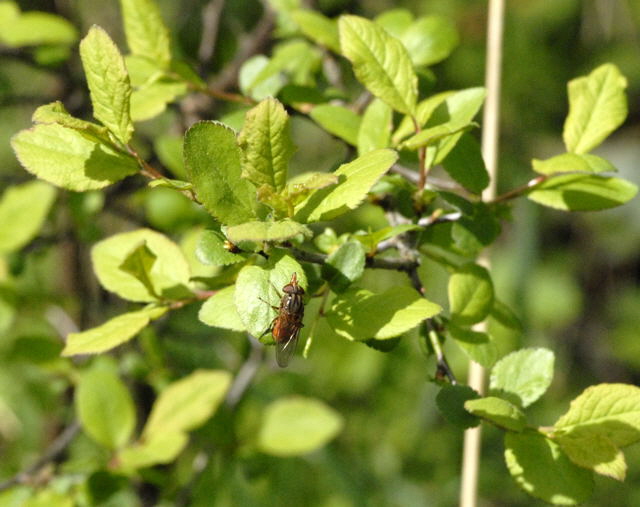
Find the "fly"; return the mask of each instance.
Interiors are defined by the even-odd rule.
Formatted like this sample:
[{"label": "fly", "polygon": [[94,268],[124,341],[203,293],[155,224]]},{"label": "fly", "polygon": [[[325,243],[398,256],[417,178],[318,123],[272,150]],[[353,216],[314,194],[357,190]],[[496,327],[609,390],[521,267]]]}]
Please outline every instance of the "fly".
[{"label": "fly", "polygon": [[269,329],[276,343],[276,358],[277,364],[281,367],[286,367],[295,350],[300,331],[303,326],[304,307],[303,296],[305,293],[304,289],[298,284],[297,274],[294,272],[289,283],[282,288],[283,293],[279,307],[272,307],[278,311],[278,315],[273,320]]}]

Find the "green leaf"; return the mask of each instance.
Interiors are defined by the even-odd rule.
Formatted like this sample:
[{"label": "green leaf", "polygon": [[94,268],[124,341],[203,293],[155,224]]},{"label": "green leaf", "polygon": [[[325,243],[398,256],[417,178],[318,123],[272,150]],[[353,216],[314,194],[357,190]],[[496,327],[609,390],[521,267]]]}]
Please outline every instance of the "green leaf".
[{"label": "green leaf", "polygon": [[[280,291],[284,286],[290,282],[293,272],[297,275],[298,282],[303,289],[307,289],[307,280],[304,271],[298,262],[288,255],[272,254],[266,267],[252,266],[244,266],[236,279],[235,301],[236,307],[242,321],[249,333],[256,337],[261,337],[271,325],[275,313],[271,306],[278,306],[282,295]],[[265,342],[269,342],[270,337],[264,337]]]},{"label": "green leaf", "polygon": [[390,34],[398,39],[400,39],[405,31],[410,27],[414,20],[414,15],[408,9],[402,8],[396,8],[394,9],[386,10],[376,17],[375,20],[376,24],[381,26]]},{"label": "green leaf", "polygon": [[325,445],[334,438],[342,429],[344,422],[341,415],[318,399],[291,396],[286,398],[282,398],[271,403],[265,410],[263,419],[258,436],[258,446],[260,450],[268,454],[282,457],[303,455],[312,452]]},{"label": "green leaf", "polygon": [[149,82],[152,82],[165,76],[166,74],[158,63],[148,58],[139,55],[127,54],[124,58],[126,68],[129,75],[131,85],[134,87],[139,87]]},{"label": "green leaf", "polygon": [[203,230],[196,248],[196,256],[200,262],[207,265],[222,266],[232,264],[246,260],[246,256],[241,254],[231,252],[226,245],[224,236],[220,232],[212,230]]},{"label": "green leaf", "polygon": [[330,133],[336,136],[350,144],[356,147],[358,140],[358,134],[361,123],[361,118],[357,113],[343,106],[327,104],[322,104],[313,108],[309,114],[312,119]]},{"label": "green leaf", "polygon": [[332,173],[314,172],[309,172],[300,174],[289,180],[283,194],[286,198],[287,202],[294,206],[300,203],[314,191],[333,185],[337,184],[339,180],[338,176]]},{"label": "green leaf", "polygon": [[90,369],[82,373],[76,389],[75,402],[77,414],[83,429],[97,442],[110,449],[122,448],[129,440],[136,425],[135,405],[127,389],[116,373],[115,366],[108,367],[103,363],[97,362]]},{"label": "green leaf", "polygon": [[288,165],[295,148],[292,143],[290,134],[289,117],[281,103],[273,98],[267,98],[246,113],[243,129],[238,137],[238,143],[241,149],[241,157],[242,177],[248,179],[257,187],[267,184],[277,191],[281,191],[286,185]]},{"label": "green leaf", "polygon": [[[451,145],[447,147],[447,151],[439,154],[441,160],[449,153],[463,132],[476,125],[472,121],[482,106],[486,93],[485,88],[477,87],[463,90],[446,96],[444,101],[440,102],[440,97],[432,103],[427,103],[422,114],[426,115],[434,104],[438,104],[428,116],[428,120],[422,130],[403,142],[401,146],[408,149],[414,149],[432,144],[444,138],[450,139],[454,134],[460,134]],[[438,151],[442,151],[441,146]]]},{"label": "green leaf", "polygon": [[525,491],[535,497],[556,505],[574,505],[584,502],[591,496],[593,485],[593,476],[591,472],[572,463],[562,452],[558,444],[540,434],[532,432],[515,433],[507,432],[505,436],[505,460],[510,473],[517,484]]},{"label": "green leaf", "polygon": [[117,47],[104,30],[94,24],[80,44],[80,54],[90,92],[94,113],[94,117],[104,124],[121,143],[127,144],[130,139],[134,129],[130,115],[130,104],[131,88],[129,79],[123,59]]},{"label": "green leaf", "polygon": [[542,205],[566,211],[596,211],[611,208],[622,205],[632,199],[637,193],[637,186],[623,179],[589,174],[567,174],[550,178],[535,186],[528,193],[529,199]]},{"label": "green leaf", "polygon": [[151,302],[156,299],[139,279],[121,269],[121,265],[134,249],[144,242],[156,258],[155,262],[149,272],[149,282],[160,296],[170,299],[184,297],[189,294],[187,288],[189,284],[190,274],[189,266],[179,246],[160,233],[147,229],[140,229],[133,231],[118,234],[101,241],[94,246],[91,253],[94,270],[102,286],[106,289],[117,294],[121,297],[130,301]]},{"label": "green leaf", "polygon": [[344,292],[352,283],[360,278],[364,272],[365,262],[365,253],[363,245],[358,241],[352,240],[344,243],[336,250],[330,254],[326,261],[322,266],[321,271],[323,279],[329,283],[333,291],[337,293]]},{"label": "green leaf", "polygon": [[601,384],[588,388],[572,402],[569,411],[557,420],[554,427],[557,433],[563,435],[578,432],[583,437],[596,434],[605,437],[616,447],[625,447],[640,440],[640,387],[624,384]]},{"label": "green leaf", "polygon": [[598,156],[589,154],[564,153],[545,160],[532,159],[533,170],[540,174],[549,175],[560,173],[575,172],[593,173],[612,172],[616,172],[616,168],[608,161]]},{"label": "green leaf", "polygon": [[490,378],[490,390],[491,394],[508,400],[520,407],[526,407],[530,405],[543,395],[551,383],[554,371],[554,355],[552,351],[542,348],[530,348],[517,350],[504,357],[493,367]]},{"label": "green leaf", "polygon": [[353,237],[361,242],[366,248],[368,253],[374,254],[376,251],[379,243],[385,240],[408,232],[422,229],[421,226],[414,224],[403,224],[395,226],[389,226],[369,234],[358,234]]},{"label": "green leaf", "polygon": [[357,136],[357,140],[358,154],[361,155],[377,149],[387,148],[390,144],[390,139],[392,123],[392,110],[387,104],[375,98],[367,107],[361,121]]},{"label": "green leaf", "polygon": [[277,222],[261,222],[257,221],[247,222],[239,225],[231,226],[226,229],[226,236],[232,242],[237,244],[244,241],[263,242],[283,241],[294,237],[300,235],[311,237],[313,232],[305,226],[292,220],[285,219]]},{"label": "green leaf", "polygon": [[488,334],[459,327],[452,323],[448,328],[449,334],[459,347],[466,353],[468,357],[486,368],[491,368],[498,358],[498,350],[496,345]]},{"label": "green leaf", "polygon": [[337,24],[336,22],[313,10],[300,9],[292,12],[292,18],[299,27],[303,34],[318,44],[326,47],[336,53],[340,54],[340,44]]},{"label": "green leaf", "polygon": [[113,318],[101,325],[82,332],[71,333],[67,336],[66,345],[62,352],[62,356],[71,356],[81,354],[96,354],[110,350],[131,339],[136,335],[154,319],[166,312],[166,308],[157,308],[152,307],[123,314]]},{"label": "green leaf", "polygon": [[448,293],[452,320],[456,325],[467,326],[483,321],[489,313],[493,305],[494,295],[493,284],[489,273],[484,267],[471,263],[462,266],[450,276],[448,287]]},{"label": "green leaf", "polygon": [[[444,102],[447,98],[462,92],[446,91],[431,96],[419,102],[416,108],[415,118],[420,126],[424,126],[429,120],[434,113]],[[405,138],[410,135],[415,133],[416,128],[412,116],[407,115],[403,118],[398,127],[392,136],[392,141],[393,145],[397,145]]]},{"label": "green leaf", "polygon": [[165,435],[189,431],[203,424],[213,414],[224,399],[232,380],[230,373],[220,370],[198,370],[172,383],[164,389],[155,402],[141,436],[146,440],[152,441]]},{"label": "green leaf", "polygon": [[167,464],[173,461],[184,448],[188,442],[188,435],[183,432],[177,432],[161,435],[156,435],[153,439],[141,441],[123,448],[118,454],[115,463],[117,468],[126,471],[135,470],[149,467],[160,464]]},{"label": "green leaf", "polygon": [[339,20],[340,41],[342,52],[353,64],[354,72],[359,81],[374,95],[399,112],[406,114],[414,114],[417,96],[417,78],[407,51],[400,41],[387,33],[383,28],[368,20],[355,16],[342,16]]},{"label": "green leaf", "polygon": [[213,327],[217,327],[234,331],[242,332],[246,330],[235,304],[235,293],[236,287],[233,285],[220,290],[204,302],[200,310],[198,316],[199,320],[205,324]]},{"label": "green leaf", "polygon": [[60,16],[40,11],[32,11],[21,13],[17,5],[13,2],[1,2],[0,7],[0,42],[9,47],[16,48],[25,46],[48,45],[71,45],[78,39],[78,33],[72,23]]},{"label": "green leaf", "polygon": [[162,113],[166,108],[167,104],[173,102],[179,97],[187,93],[188,89],[187,84],[183,81],[177,81],[173,79],[164,78],[148,82],[133,91],[131,95],[130,106],[131,119],[136,122],[144,121],[155,117]]},{"label": "green leaf", "polygon": [[181,180],[172,179],[161,177],[162,178],[155,179],[149,182],[148,185],[150,188],[154,188],[159,187],[168,188],[173,190],[184,191],[193,189],[193,185],[189,182]]},{"label": "green leaf", "polygon": [[333,219],[351,209],[355,209],[364,199],[371,188],[376,182],[397,160],[397,153],[391,150],[374,150],[346,164],[341,165],[333,174],[338,177],[339,184],[315,191],[304,201],[296,207],[295,219],[301,223]]},{"label": "green leaf", "polygon": [[495,397],[485,397],[468,401],[464,405],[465,409],[473,414],[509,431],[521,432],[526,428],[526,419],[524,413],[516,406],[503,399]]},{"label": "green leaf", "polygon": [[143,284],[150,296],[156,299],[160,299],[156,291],[150,274],[157,257],[146,245],[146,241],[142,241],[140,245],[133,249],[122,262],[119,267],[122,271],[131,275]]},{"label": "green leaf", "polygon": [[103,188],[138,171],[138,165],[132,157],[116,150],[111,146],[90,140],[78,131],[55,124],[41,124],[18,133],[12,138],[11,143],[18,159],[25,169],[38,177],[59,187],[79,192]]},{"label": "green leaf", "polygon": [[398,37],[407,49],[412,62],[414,66],[432,65],[448,57],[454,48],[458,45],[459,37],[456,29],[452,22],[448,19],[440,16],[426,16],[418,19],[403,31],[402,35]]},{"label": "green leaf", "polygon": [[[315,84],[315,75],[321,64],[321,51],[303,40],[294,39],[278,44],[273,51],[272,57],[257,74],[248,86],[248,90],[251,94],[258,86],[264,85],[267,81],[271,81],[276,85],[271,93],[277,93],[284,84],[289,83],[305,86],[311,86]],[[274,79],[279,76],[279,80]]]},{"label": "green leaf", "polygon": [[183,180],[187,178],[184,166],[183,147],[183,140],[182,136],[174,135],[161,135],[154,138],[154,148],[155,152],[163,166],[170,170],[173,175]]},{"label": "green leaf", "polygon": [[18,250],[30,242],[38,233],[42,227],[56,196],[56,190],[47,184],[36,180],[26,183],[8,187],[0,199],[0,224],[4,224],[0,228],[0,254]]},{"label": "green leaf", "polygon": [[280,73],[271,73],[265,78],[258,80],[269,67],[269,58],[263,55],[255,55],[245,61],[240,70],[238,79],[241,92],[245,95],[257,101],[276,95],[286,83],[285,77]]},{"label": "green leaf", "polygon": [[254,207],[257,205],[255,197],[255,187],[248,181],[241,178],[240,150],[237,145],[234,131],[221,123],[202,121],[190,127],[185,136],[184,149],[185,163],[188,175],[195,188],[197,197],[214,217],[224,224],[233,225],[245,222],[255,217]]},{"label": "green leaf", "polygon": [[627,469],[626,461],[623,453],[604,433],[585,425],[566,434],[556,435],[556,440],[565,454],[570,458],[572,462],[581,467],[590,469],[599,474],[607,476],[620,481],[624,481]]},{"label": "green leaf", "polygon": [[169,34],[160,14],[158,7],[152,0],[120,0],[124,22],[124,27],[128,45],[131,52],[135,55],[146,57],[163,68],[168,68],[171,58]]},{"label": "green leaf", "polygon": [[601,143],[606,137],[623,123],[627,115],[627,103],[625,93],[627,81],[614,64],[603,64],[588,75],[570,81],[568,85],[569,105],[569,112],[564,125],[563,138],[568,151],[580,154],[589,152]]},{"label": "green leaf", "polygon": [[447,421],[465,429],[478,426],[480,422],[479,418],[465,410],[465,402],[479,398],[478,393],[468,386],[458,385],[444,385],[436,397],[436,403],[440,412]]},{"label": "green leaf", "polygon": [[47,124],[54,123],[85,133],[90,140],[105,144],[111,144],[108,134],[108,130],[104,127],[100,125],[73,117],[59,100],[54,102],[38,107],[32,115],[32,121],[35,123],[43,123]]},{"label": "green leaf", "polygon": [[444,168],[451,177],[472,193],[479,194],[489,185],[489,177],[481,152],[480,145],[472,135],[465,132],[455,146],[444,159],[442,163]]},{"label": "green leaf", "polygon": [[365,289],[351,289],[336,297],[330,310],[327,314],[328,321],[336,333],[350,340],[363,341],[373,338],[381,340],[397,337],[414,328],[426,319],[432,317],[442,311],[440,306],[423,298],[413,289],[403,286],[396,286],[380,294],[375,294]]}]

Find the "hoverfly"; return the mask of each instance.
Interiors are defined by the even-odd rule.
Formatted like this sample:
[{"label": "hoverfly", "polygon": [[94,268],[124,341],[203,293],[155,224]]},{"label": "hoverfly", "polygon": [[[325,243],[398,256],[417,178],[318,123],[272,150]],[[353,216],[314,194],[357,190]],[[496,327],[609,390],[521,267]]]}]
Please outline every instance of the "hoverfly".
[{"label": "hoverfly", "polygon": [[300,330],[303,326],[304,305],[303,298],[305,291],[298,283],[297,274],[294,272],[289,283],[282,288],[283,293],[279,307],[271,307],[278,311],[278,315],[274,319],[265,334],[270,331],[276,343],[276,358],[277,364],[281,367],[286,367],[295,350]]}]

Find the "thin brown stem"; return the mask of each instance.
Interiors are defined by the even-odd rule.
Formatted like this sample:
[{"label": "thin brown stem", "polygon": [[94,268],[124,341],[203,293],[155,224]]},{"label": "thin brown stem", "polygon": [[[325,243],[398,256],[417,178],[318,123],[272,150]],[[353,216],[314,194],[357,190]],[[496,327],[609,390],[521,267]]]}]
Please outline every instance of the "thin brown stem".
[{"label": "thin brown stem", "polygon": [[258,51],[268,40],[274,25],[275,15],[266,2],[264,13],[262,17],[255,26],[252,32],[243,39],[240,44],[240,48],[231,62],[209,83],[209,88],[217,90],[225,90],[236,85],[240,69],[246,60]]},{"label": "thin brown stem", "polygon": [[189,83],[188,86],[195,91],[197,91],[213,98],[231,102],[241,103],[243,104],[252,105],[257,104],[255,100],[249,97],[239,94],[225,91],[204,86],[199,86],[194,83]]},{"label": "thin brown stem", "polygon": [[0,483],[0,491],[3,491],[15,485],[19,484],[26,483],[44,467],[49,463],[57,459],[63,453],[73,440],[80,429],[80,424],[76,421],[74,421],[62,431],[46,450],[40,458],[33,464],[25,470],[20,472],[12,477]]},{"label": "thin brown stem", "polygon": [[527,192],[536,186],[547,180],[548,176],[542,175],[534,178],[525,184],[509,191],[488,201],[488,203],[496,203],[503,202],[519,197]]}]

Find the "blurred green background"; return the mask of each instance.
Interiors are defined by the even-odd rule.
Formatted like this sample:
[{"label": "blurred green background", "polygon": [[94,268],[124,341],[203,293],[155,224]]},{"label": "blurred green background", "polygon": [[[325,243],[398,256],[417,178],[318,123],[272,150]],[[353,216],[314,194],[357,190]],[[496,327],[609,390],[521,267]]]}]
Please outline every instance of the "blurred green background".
[{"label": "blurred green background", "polygon": [[[410,335],[389,355],[338,338],[322,322],[308,360],[296,358],[287,370],[276,370],[270,355],[236,412],[222,412],[195,433],[194,442],[174,466],[150,470],[144,486],[124,485],[113,505],[159,504],[182,505],[187,496],[191,505],[448,506],[457,504],[463,432],[446,424],[434,406],[438,388],[428,381],[435,369]],[[125,303],[99,289],[87,254],[92,243],[111,234],[145,225],[171,235],[192,253],[197,232],[209,219],[185,198],[169,190],[146,188],[143,181],[133,178],[99,193],[77,194],[62,191],[40,237],[22,251],[0,259],[0,481],[31,464],[73,415],[71,379],[83,361],[58,358],[64,334],[95,325],[127,308]],[[559,213],[522,200],[513,207],[513,222],[506,225],[492,253],[497,295],[515,309],[524,323],[523,336],[501,336],[506,344],[550,347],[556,354],[556,373],[550,392],[530,410],[532,424],[551,425],[585,387],[602,382],[640,384],[640,204],[637,198],[621,208],[599,213]],[[560,153],[562,124],[567,111],[566,82],[606,62],[614,62],[628,79],[629,116],[625,124],[595,152],[612,161],[623,177],[640,185],[640,2],[632,0],[513,0],[507,3],[504,50],[499,190],[506,191],[531,179],[530,160]],[[31,114],[38,105],[61,99],[74,115],[88,119],[92,115],[75,43],[68,54],[56,48],[16,49],[0,46],[0,187],[31,180],[13,156],[8,139],[20,129],[29,127]],[[152,399],[149,387],[201,367],[238,371],[248,347],[245,337],[208,328],[197,320],[197,307],[191,306],[177,312],[114,353],[143,413]],[[460,32],[460,45],[449,59],[433,67],[437,91],[482,85],[487,2],[478,0],[383,1],[379,0],[320,0],[305,3],[332,17],[347,12],[373,17],[389,8],[405,7],[416,15],[440,14],[452,19]],[[329,446],[304,458],[274,458],[242,445],[254,436],[262,408],[271,400],[291,393],[319,397],[346,417],[344,431]],[[510,478],[503,461],[502,433],[490,427],[483,432],[480,506],[524,506],[541,504],[520,491]],[[54,12],[72,21],[82,37],[93,23],[102,26],[125,49],[118,2],[81,0],[19,1],[20,9]],[[144,155],[178,171],[180,163],[171,163],[172,148],[192,120],[189,98],[153,120],[138,125],[138,145]],[[213,77],[232,58],[238,46],[238,34],[252,29],[263,11],[258,0],[226,1],[215,52],[204,73]],[[293,170],[327,170],[344,157],[347,148],[302,116],[294,121],[293,132],[298,149]],[[200,41],[204,1],[158,1],[174,39],[174,49],[186,59],[194,61]],[[586,505],[640,506],[640,445],[626,450],[629,473],[625,484],[597,476],[594,496]],[[106,458],[98,447],[82,434],[72,444],[63,468],[68,481],[99,466]],[[365,206],[336,226],[338,232],[384,225],[380,210]],[[446,272],[429,263],[421,269],[432,301],[446,301]],[[374,290],[405,281],[403,275],[370,269],[361,284]],[[455,372],[463,379],[467,359],[450,343],[446,349]],[[193,477],[190,468],[202,447],[213,456],[202,473]],[[211,111],[214,119],[232,113],[234,108],[219,104]],[[172,492],[169,499],[158,498],[158,490]],[[260,50],[269,52],[269,41]]]}]

